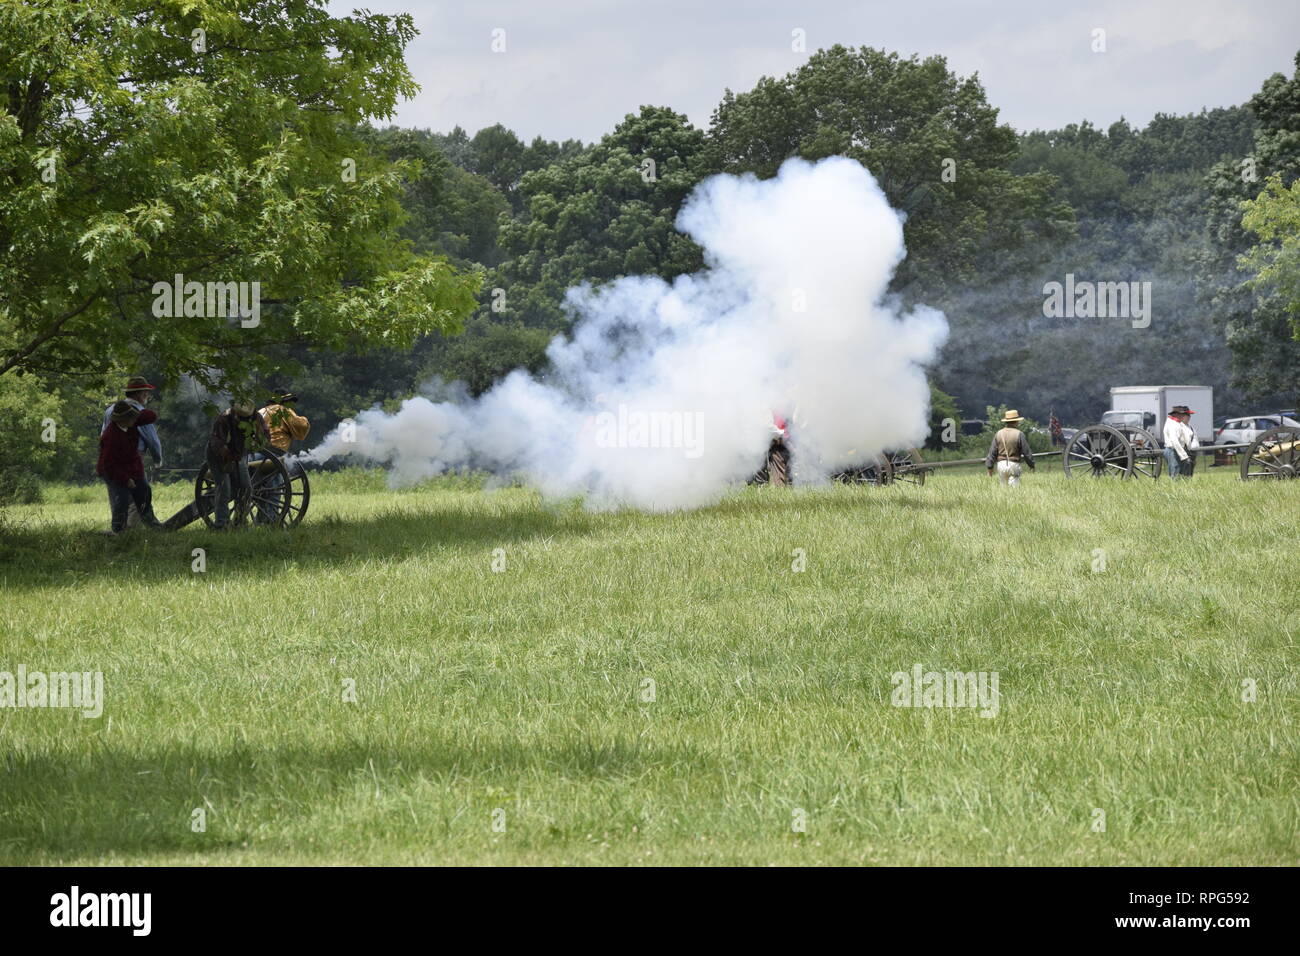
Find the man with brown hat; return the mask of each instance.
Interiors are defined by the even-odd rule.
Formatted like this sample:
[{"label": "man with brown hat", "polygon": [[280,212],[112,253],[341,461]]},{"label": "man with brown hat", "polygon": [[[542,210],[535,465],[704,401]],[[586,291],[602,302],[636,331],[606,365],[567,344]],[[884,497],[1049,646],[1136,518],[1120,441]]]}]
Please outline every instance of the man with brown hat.
[{"label": "man with brown hat", "polygon": [[134,503],[143,523],[155,528],[162,526],[153,513],[150,487],[145,477],[139,448],[140,438],[138,430],[140,426],[152,424],[157,418],[156,412],[146,409],[138,409],[123,399],[111,407],[109,427],[101,433],[96,472],[107,484],[111,515],[111,529],[115,535],[126,529],[128,505]]},{"label": "man with brown hat", "polygon": [[1015,409],[1006,412],[1001,420],[1004,426],[994,434],[985,463],[990,477],[996,472],[1001,483],[1013,487],[1018,486],[1024,462],[1032,471],[1036,465],[1026,436],[1018,425],[1024,420]]},{"label": "man with brown hat", "polygon": [[[138,411],[143,411],[152,398],[156,389],[143,376],[132,376],[128,381],[124,391],[125,401]],[[147,451],[154,460],[156,466],[162,463],[162,449],[155,423],[146,424],[137,423],[136,428],[139,435],[139,450],[142,454]],[[104,412],[101,434],[108,428],[113,409],[117,402],[108,404]]]}]

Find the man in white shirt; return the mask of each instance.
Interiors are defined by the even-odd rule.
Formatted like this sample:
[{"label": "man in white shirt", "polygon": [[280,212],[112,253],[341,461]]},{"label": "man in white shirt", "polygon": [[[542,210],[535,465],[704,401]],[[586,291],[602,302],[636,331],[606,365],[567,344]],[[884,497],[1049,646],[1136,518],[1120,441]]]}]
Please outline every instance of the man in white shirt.
[{"label": "man in white shirt", "polygon": [[1177,405],[1172,408],[1164,425],[1163,433],[1164,455],[1170,478],[1191,477],[1195,466],[1195,450],[1199,448],[1199,440],[1190,425],[1190,418],[1193,413],[1186,405]]}]

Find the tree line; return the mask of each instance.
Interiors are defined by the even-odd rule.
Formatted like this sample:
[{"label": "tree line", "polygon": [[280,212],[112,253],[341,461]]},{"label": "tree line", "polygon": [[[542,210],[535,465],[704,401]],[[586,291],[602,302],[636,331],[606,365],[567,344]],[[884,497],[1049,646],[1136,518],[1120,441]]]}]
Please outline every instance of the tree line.
[{"label": "tree line", "polygon": [[[948,314],[953,337],[933,373],[936,419],[1003,403],[1079,425],[1100,415],[1112,384],[1192,383],[1216,385],[1219,412],[1255,410],[1253,403],[1294,405],[1300,385],[1296,235],[1300,162],[1300,74],[1269,77],[1248,104],[1183,116],[1159,114],[1141,130],[1125,122],[1020,133],[1000,121],[977,78],[956,76],[942,59],[839,46],[819,51],[785,77],[764,77],[748,92],[724,91],[704,130],[667,106],[642,106],[595,143],[522,139],[504,126],[442,132],[383,125],[398,99],[414,91],[401,54],[413,31],[409,16],[334,17],[310,1],[290,25],[267,0],[218,21],[121,0],[54,4],[42,18],[21,7],[0,11],[0,147],[0,300],[0,496],[31,495],[35,478],[86,478],[103,406],[127,374],[143,372],[163,386],[161,431],[173,466],[198,462],[214,396],[295,390],[318,435],[359,410],[455,381],[477,395],[514,367],[545,373],[547,342],[570,327],[563,296],[570,286],[642,273],[670,279],[705,267],[700,248],[672,227],[682,202],[702,179],[719,172],[772,176],[787,157],[850,156],[868,167],[905,221],[908,254],[891,287],[905,303],[927,302]],[[257,328],[228,315],[159,319],[150,309],[154,286],[179,274],[189,281],[260,276],[263,307]],[[1151,323],[1143,329],[1118,319],[1045,316],[1044,285],[1069,275],[1082,281],[1151,283]],[[193,34],[207,24],[205,50],[195,52]],[[41,440],[49,421],[61,427],[57,442]],[[72,57],[93,36],[98,54]]]}]

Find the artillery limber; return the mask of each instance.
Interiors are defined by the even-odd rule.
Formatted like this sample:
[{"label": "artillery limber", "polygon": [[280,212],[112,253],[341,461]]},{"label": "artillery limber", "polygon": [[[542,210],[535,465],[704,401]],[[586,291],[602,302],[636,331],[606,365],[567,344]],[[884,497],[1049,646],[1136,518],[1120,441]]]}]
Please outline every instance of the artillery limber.
[{"label": "artillery limber", "polygon": [[[232,480],[232,508],[227,522],[230,527],[242,527],[250,524],[275,527],[295,527],[305,516],[310,500],[310,483],[306,472],[299,462],[268,449],[262,458],[248,462],[250,485],[246,492],[240,494],[236,482]],[[215,527],[216,480],[206,462],[197,472],[194,487],[194,499],[163,524],[169,530],[176,530],[201,519],[210,527]]]}]

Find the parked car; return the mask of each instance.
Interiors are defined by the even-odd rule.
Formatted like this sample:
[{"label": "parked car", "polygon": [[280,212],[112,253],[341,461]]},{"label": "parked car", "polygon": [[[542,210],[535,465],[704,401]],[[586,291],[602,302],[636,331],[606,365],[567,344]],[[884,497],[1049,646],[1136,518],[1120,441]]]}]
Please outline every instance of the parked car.
[{"label": "parked car", "polygon": [[1300,428],[1300,421],[1282,414],[1261,415],[1227,419],[1222,426],[1216,430],[1214,442],[1221,445],[1240,444],[1247,444],[1254,441],[1258,436],[1271,429],[1283,426]]}]

